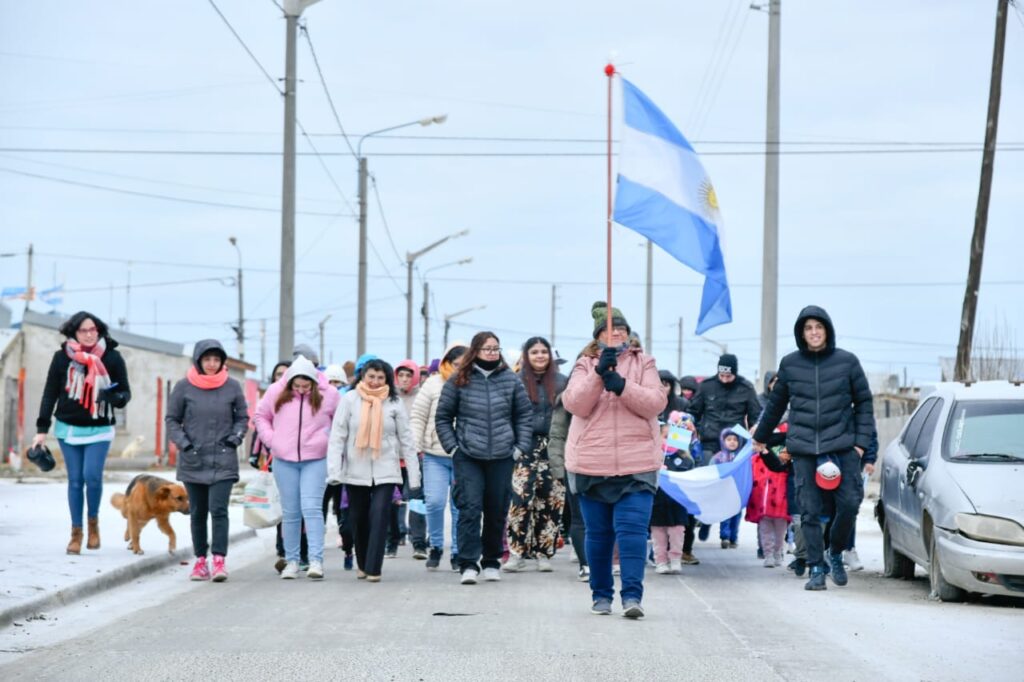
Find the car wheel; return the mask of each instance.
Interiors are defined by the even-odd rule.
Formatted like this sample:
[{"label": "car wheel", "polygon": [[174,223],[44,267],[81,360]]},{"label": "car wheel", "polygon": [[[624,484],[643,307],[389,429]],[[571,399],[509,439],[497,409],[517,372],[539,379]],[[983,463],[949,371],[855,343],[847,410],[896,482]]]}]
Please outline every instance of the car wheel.
[{"label": "car wheel", "polygon": [[888,527],[888,522],[883,522],[883,554],[884,566],[883,575],[888,578],[905,579],[911,579],[914,577],[915,565],[913,561],[899,552],[893,547],[890,533]]},{"label": "car wheel", "polygon": [[945,602],[956,602],[963,601],[966,595],[964,590],[949,583],[945,579],[942,574],[940,560],[934,533],[933,532],[930,544],[930,558],[929,575],[931,590],[931,596]]}]

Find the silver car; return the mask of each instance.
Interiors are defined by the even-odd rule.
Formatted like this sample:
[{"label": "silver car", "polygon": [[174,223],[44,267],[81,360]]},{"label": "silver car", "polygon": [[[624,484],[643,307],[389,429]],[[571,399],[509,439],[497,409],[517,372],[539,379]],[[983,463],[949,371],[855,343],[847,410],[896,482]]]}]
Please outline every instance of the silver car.
[{"label": "silver car", "polygon": [[886,448],[882,462],[881,495],[875,511],[883,532],[885,576],[896,578],[913,578],[916,563],[928,571],[933,596],[944,601],[960,601],[969,593],[1024,597],[1024,387],[1017,383],[991,381],[970,384],[942,383],[918,407],[898,438]]}]

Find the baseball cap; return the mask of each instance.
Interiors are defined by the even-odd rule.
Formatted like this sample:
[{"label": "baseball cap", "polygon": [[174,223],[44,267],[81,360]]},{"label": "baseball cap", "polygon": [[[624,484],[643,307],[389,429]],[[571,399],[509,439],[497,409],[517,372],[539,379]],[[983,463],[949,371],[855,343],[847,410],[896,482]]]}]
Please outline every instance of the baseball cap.
[{"label": "baseball cap", "polygon": [[818,465],[816,470],[815,479],[818,486],[825,490],[834,490],[840,485],[841,477],[841,471],[834,458],[827,456],[820,456],[817,461]]}]

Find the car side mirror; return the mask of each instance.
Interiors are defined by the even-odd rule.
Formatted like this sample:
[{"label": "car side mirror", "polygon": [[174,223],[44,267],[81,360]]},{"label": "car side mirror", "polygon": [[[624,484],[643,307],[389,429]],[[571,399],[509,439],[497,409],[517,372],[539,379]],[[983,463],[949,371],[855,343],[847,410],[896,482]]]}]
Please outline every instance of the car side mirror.
[{"label": "car side mirror", "polygon": [[906,476],[907,483],[911,486],[914,486],[921,473],[926,468],[924,463],[918,460],[910,460],[907,465]]}]

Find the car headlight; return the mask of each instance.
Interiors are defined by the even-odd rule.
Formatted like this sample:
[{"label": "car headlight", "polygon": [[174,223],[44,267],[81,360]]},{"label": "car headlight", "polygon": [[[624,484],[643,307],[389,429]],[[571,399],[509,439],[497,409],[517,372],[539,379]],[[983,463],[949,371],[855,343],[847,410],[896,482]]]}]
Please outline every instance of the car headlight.
[{"label": "car headlight", "polygon": [[955,517],[957,527],[961,534],[977,541],[1024,546],[1024,527],[1012,520],[991,516],[975,514],[958,513]]}]

